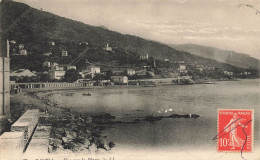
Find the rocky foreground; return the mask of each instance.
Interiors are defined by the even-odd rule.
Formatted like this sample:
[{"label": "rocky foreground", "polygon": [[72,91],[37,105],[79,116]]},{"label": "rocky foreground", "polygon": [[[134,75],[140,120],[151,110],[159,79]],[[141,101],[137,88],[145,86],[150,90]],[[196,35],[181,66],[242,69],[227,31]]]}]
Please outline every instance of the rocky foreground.
[{"label": "rocky foreground", "polygon": [[81,152],[88,153],[105,152],[110,150],[116,145],[112,142],[106,142],[105,137],[101,137],[101,132],[103,129],[102,127],[92,122],[92,117],[85,115],[74,113],[65,107],[60,106],[48,100],[48,96],[52,96],[48,93],[47,97],[38,95],[37,92],[30,92],[32,93],[15,95],[11,98],[12,114],[11,112],[13,118],[12,121],[19,118],[27,109],[39,108],[42,112],[46,112],[46,117],[39,119],[39,124],[48,125],[52,126],[51,127],[50,139],[48,152],[50,153],[62,150],[64,151],[69,150],[73,152]]}]

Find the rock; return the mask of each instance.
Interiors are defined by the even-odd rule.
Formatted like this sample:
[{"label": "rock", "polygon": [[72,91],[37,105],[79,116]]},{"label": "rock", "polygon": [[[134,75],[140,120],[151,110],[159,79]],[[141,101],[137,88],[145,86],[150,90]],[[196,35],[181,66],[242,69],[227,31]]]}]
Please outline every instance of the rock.
[{"label": "rock", "polygon": [[98,149],[96,145],[96,143],[95,145],[94,143],[90,145],[88,149],[91,153],[93,153],[97,151]]},{"label": "rock", "polygon": [[86,147],[83,145],[78,144],[74,144],[73,151],[76,152],[81,152],[86,150]]},{"label": "rock", "polygon": [[108,151],[102,148],[100,148],[96,151],[100,154],[104,154]]},{"label": "rock", "polygon": [[54,134],[52,137],[56,139],[61,139],[63,136],[59,134]]},{"label": "rock", "polygon": [[146,116],[144,120],[147,121],[153,122],[156,121],[162,120],[162,117],[160,116],[156,117],[151,115],[147,116]]},{"label": "rock", "polygon": [[70,133],[70,131],[65,131],[65,136],[70,139],[73,139],[73,137]]},{"label": "rock", "polygon": [[84,139],[84,141],[82,143],[86,146],[88,147],[91,143],[90,142],[88,139]]},{"label": "rock", "polygon": [[91,131],[88,129],[86,129],[85,132],[86,135],[85,135],[87,138],[91,136]]},{"label": "rock", "polygon": [[200,116],[196,114],[192,114],[191,116],[192,118],[196,118],[200,117]]},{"label": "rock", "polygon": [[53,144],[57,146],[62,144],[62,140],[58,139],[57,140],[56,138],[52,140]]},{"label": "rock", "polygon": [[51,137],[49,140],[49,144],[52,145],[54,144],[53,139]]},{"label": "rock", "polygon": [[108,143],[105,143],[104,146],[105,151],[106,150],[110,150],[112,148],[110,148]]},{"label": "rock", "polygon": [[55,133],[63,135],[65,132],[63,128],[56,128],[54,131]]},{"label": "rock", "polygon": [[60,149],[64,149],[62,145],[61,144],[57,144],[56,147],[56,148]]},{"label": "rock", "polygon": [[113,142],[109,142],[108,145],[110,148],[110,149],[116,146],[115,145]]},{"label": "rock", "polygon": [[72,131],[69,132],[69,133],[72,137],[72,139],[75,139],[77,136],[76,132]]},{"label": "rock", "polygon": [[53,147],[54,146],[50,145],[48,147],[48,153],[52,153],[53,151]]},{"label": "rock", "polygon": [[62,137],[63,144],[64,142],[65,144],[71,142],[73,140],[67,137]]},{"label": "rock", "polygon": [[96,144],[97,148],[104,148],[105,142],[101,139],[95,139],[94,142]]}]

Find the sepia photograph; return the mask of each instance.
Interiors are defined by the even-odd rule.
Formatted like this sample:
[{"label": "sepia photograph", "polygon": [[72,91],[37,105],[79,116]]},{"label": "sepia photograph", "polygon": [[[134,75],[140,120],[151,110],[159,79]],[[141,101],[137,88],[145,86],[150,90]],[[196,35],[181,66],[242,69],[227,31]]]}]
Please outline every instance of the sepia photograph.
[{"label": "sepia photograph", "polygon": [[0,0],[0,160],[260,160],[260,0],[255,0]]}]

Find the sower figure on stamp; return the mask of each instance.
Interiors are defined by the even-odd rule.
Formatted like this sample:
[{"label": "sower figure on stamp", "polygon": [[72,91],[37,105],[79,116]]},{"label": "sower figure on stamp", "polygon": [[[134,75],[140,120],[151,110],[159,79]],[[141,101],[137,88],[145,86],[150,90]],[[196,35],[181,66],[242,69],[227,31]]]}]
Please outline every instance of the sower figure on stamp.
[{"label": "sower figure on stamp", "polygon": [[237,119],[239,118],[236,112],[235,114],[234,112],[233,117],[227,125],[226,124],[225,130],[226,132],[230,132],[230,137],[231,143],[230,141],[229,146],[233,146],[232,147],[231,149],[235,149],[235,147],[241,147],[241,149],[243,145],[245,140],[241,139],[237,134],[237,130],[239,126],[246,127],[244,128],[248,127],[240,123],[242,119]]}]

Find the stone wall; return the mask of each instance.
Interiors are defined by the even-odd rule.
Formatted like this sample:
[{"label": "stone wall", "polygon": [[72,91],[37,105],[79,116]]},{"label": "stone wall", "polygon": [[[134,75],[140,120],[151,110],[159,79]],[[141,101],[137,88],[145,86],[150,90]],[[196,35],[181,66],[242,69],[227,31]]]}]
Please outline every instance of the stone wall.
[{"label": "stone wall", "polygon": [[[38,123],[39,115],[39,109],[34,109],[30,110],[27,110],[11,127],[11,132],[7,132],[3,133],[0,137],[0,147],[3,152],[2,153],[8,152],[23,153],[26,148],[28,142],[32,135],[34,130],[36,127]],[[4,154],[7,155],[9,154]]]}]

